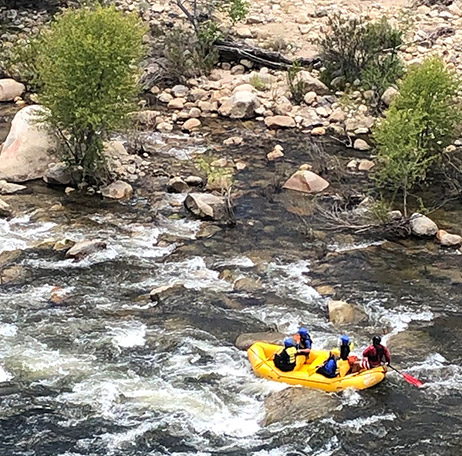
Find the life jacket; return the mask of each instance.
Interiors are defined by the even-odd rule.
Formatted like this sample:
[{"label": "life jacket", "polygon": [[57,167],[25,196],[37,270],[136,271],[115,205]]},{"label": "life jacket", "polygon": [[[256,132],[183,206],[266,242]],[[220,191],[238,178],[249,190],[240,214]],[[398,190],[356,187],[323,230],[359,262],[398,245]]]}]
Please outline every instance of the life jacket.
[{"label": "life jacket", "polygon": [[317,371],[317,373],[318,373],[328,378],[332,378],[336,377],[337,373],[336,374],[337,368],[337,363],[334,355],[331,355]]},{"label": "life jacket", "polygon": [[289,347],[285,348],[274,356],[274,363],[277,368],[284,372],[288,372],[293,370],[296,365],[296,361],[297,347]]},{"label": "life jacket", "polygon": [[298,344],[299,349],[311,349],[312,345],[312,341],[309,335],[307,335],[306,338],[304,338],[300,337],[300,340]]},{"label": "life jacket", "polygon": [[346,343],[342,343],[340,346],[340,358],[343,360],[347,360],[351,349],[350,343],[344,344]]},{"label": "life jacket", "polygon": [[381,345],[376,346],[374,345],[375,352],[375,356],[373,352],[368,356],[370,364],[374,365],[379,364],[384,361],[385,361],[385,352],[383,346]]}]

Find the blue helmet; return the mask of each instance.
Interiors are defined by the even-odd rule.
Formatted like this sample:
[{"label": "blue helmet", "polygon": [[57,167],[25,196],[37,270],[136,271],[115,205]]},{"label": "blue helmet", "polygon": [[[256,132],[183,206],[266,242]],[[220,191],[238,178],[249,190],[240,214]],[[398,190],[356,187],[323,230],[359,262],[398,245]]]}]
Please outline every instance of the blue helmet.
[{"label": "blue helmet", "polygon": [[287,348],[291,347],[295,345],[294,340],[290,337],[286,337],[284,340],[284,344],[285,348]]},{"label": "blue helmet", "polygon": [[347,335],[343,335],[341,338],[341,342],[347,344],[349,343],[350,339]]},{"label": "blue helmet", "polygon": [[303,337],[309,336],[308,335],[308,330],[306,328],[302,327],[298,330],[298,334]]}]

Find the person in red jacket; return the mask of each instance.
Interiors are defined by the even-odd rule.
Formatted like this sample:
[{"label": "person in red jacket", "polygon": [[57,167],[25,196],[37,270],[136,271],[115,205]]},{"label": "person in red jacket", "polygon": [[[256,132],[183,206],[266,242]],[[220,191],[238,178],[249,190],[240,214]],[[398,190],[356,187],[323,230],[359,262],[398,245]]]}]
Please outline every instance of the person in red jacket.
[{"label": "person in red jacket", "polygon": [[374,336],[372,339],[372,345],[365,349],[363,353],[363,359],[361,363],[361,367],[368,369],[380,366],[383,363],[390,364],[391,358],[389,351],[385,346],[381,344],[381,338],[378,336]]}]

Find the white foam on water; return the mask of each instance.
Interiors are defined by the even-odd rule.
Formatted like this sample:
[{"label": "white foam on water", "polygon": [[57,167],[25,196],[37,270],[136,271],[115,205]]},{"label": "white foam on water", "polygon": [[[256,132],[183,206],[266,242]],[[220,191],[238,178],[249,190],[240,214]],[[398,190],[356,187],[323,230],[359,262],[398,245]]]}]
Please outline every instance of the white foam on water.
[{"label": "white foam on water", "polygon": [[18,330],[17,326],[13,324],[9,324],[5,323],[5,324],[0,323],[0,336],[5,338],[10,337],[12,337],[16,335]]},{"label": "white foam on water", "polygon": [[113,326],[108,326],[106,327],[112,340],[115,345],[122,348],[126,348],[138,346],[144,346],[146,342],[146,325],[140,322],[132,321],[121,325]]},{"label": "white foam on water", "polygon": [[250,258],[243,256],[237,256],[239,257],[235,257],[227,259],[223,259],[215,263],[215,267],[233,266],[245,268],[251,268],[255,266],[255,264]]},{"label": "white foam on water", "polygon": [[382,240],[380,241],[363,242],[359,243],[345,244],[333,243],[328,245],[327,248],[328,250],[340,253],[348,252],[349,251],[360,250],[365,249],[372,246],[377,246],[381,245],[386,241]]},{"label": "white foam on water", "polygon": [[328,423],[333,425],[336,427],[346,428],[350,431],[356,434],[370,433],[376,435],[381,435],[386,431],[380,428],[376,428],[371,425],[384,421],[393,421],[398,417],[393,413],[389,413],[385,414],[379,415],[374,415],[366,417],[361,417],[353,419],[342,421],[344,422],[338,422],[332,418],[327,418],[320,421],[323,423]]},{"label": "white foam on water", "polygon": [[363,402],[364,400],[360,393],[356,390],[351,388],[348,388],[341,393],[341,398],[342,406],[350,407],[359,405],[359,404]]},{"label": "white foam on water", "polygon": [[13,377],[14,376],[7,371],[6,371],[2,365],[0,363],[0,383],[2,382],[6,382],[12,379]]}]

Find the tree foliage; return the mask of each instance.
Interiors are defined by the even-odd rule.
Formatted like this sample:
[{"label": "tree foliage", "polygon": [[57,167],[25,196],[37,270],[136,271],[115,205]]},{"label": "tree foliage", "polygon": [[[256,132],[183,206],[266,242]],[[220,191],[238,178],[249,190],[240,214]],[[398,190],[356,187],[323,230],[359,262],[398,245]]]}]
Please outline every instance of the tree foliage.
[{"label": "tree foliage", "polygon": [[325,67],[324,78],[328,84],[335,77],[343,77],[345,81],[351,83],[357,79],[361,80],[362,84],[365,88],[372,89],[382,92],[402,76],[404,67],[397,53],[399,47],[402,43],[402,32],[392,27],[385,17],[375,23],[365,23],[359,18],[348,18],[335,14],[329,21],[330,33],[320,39],[321,58]]},{"label": "tree foliage", "polygon": [[450,145],[457,136],[457,128],[462,120],[462,110],[457,96],[460,85],[459,81],[453,73],[448,70],[439,58],[434,57],[426,60],[422,65],[409,69],[400,87],[400,94],[396,97],[387,113],[386,118],[374,132],[374,137],[377,145],[378,157],[381,165],[375,177],[379,186],[403,194],[403,205],[405,213],[407,212],[407,201],[409,190],[419,183],[424,182],[431,165],[439,161],[445,148]]},{"label": "tree foliage", "polygon": [[72,167],[79,167],[83,172],[83,178],[96,180],[101,177],[105,162],[103,155],[103,142],[108,133],[123,126],[128,114],[135,106],[137,91],[138,64],[144,53],[142,41],[145,29],[135,15],[125,15],[112,7],[98,7],[92,10],[85,9],[66,11],[52,24],[50,30],[40,38],[40,51],[36,62],[42,88],[39,101],[48,109],[47,121],[60,132],[63,143],[63,158]]}]

